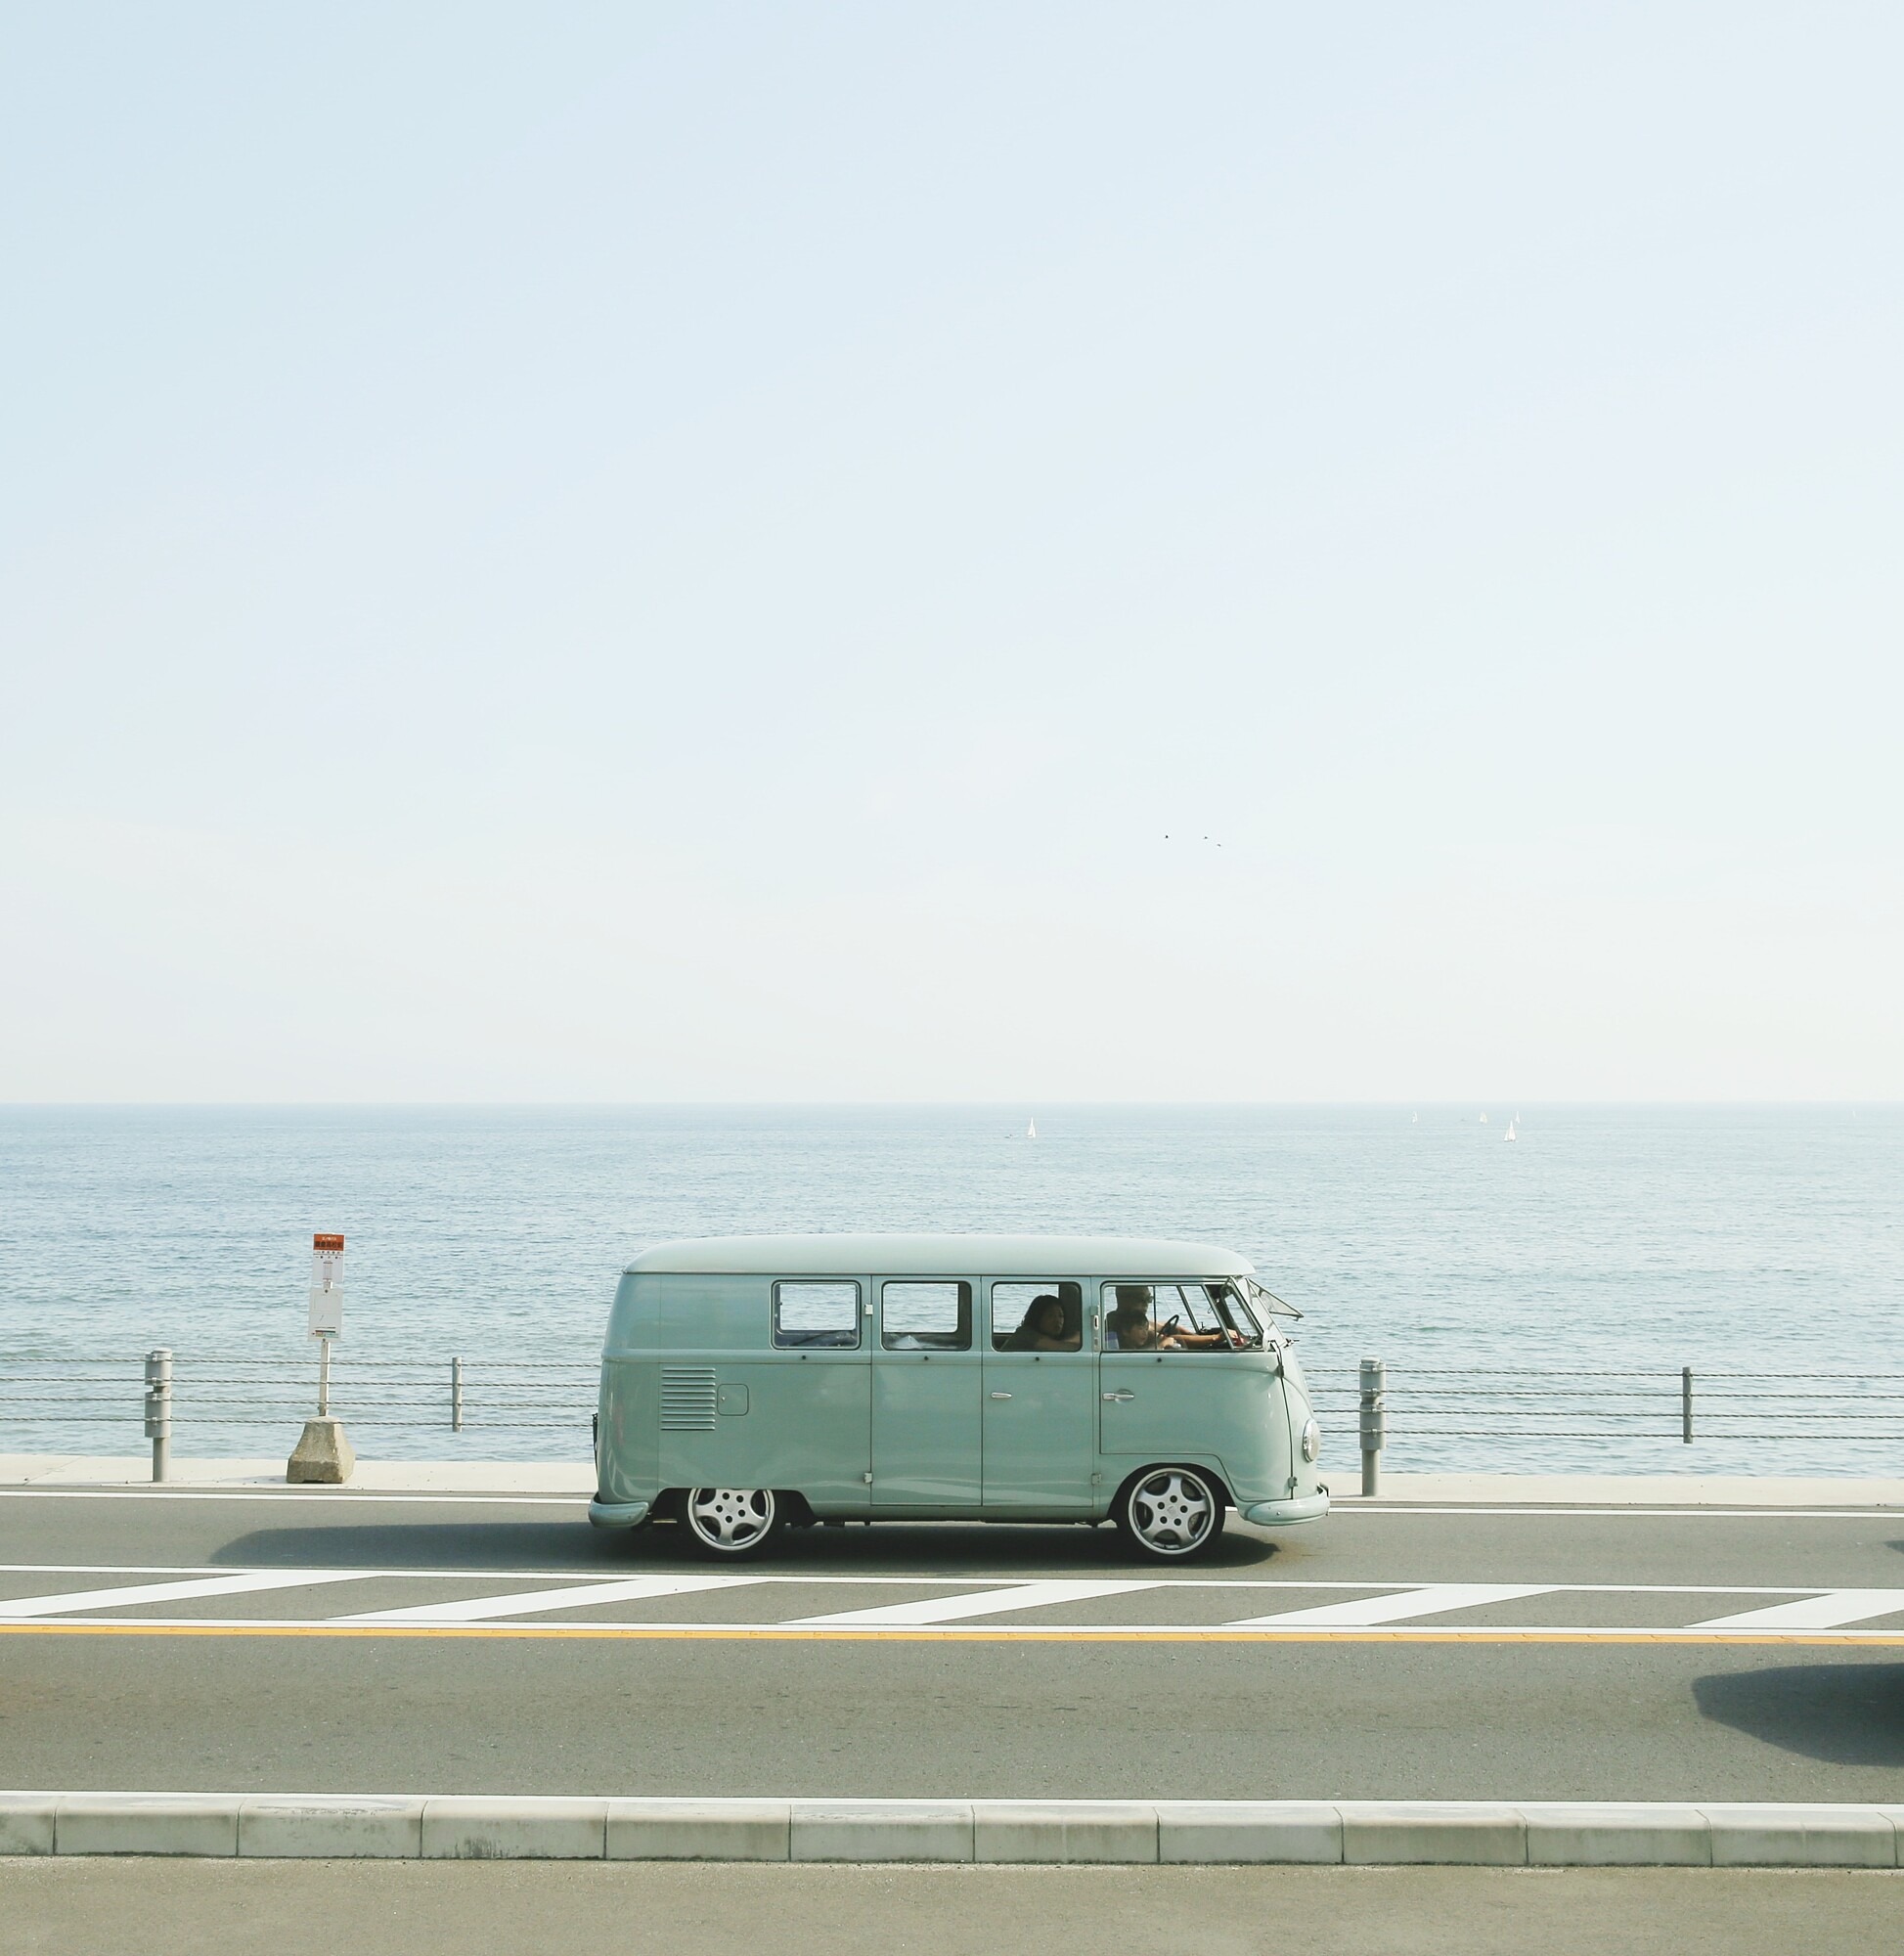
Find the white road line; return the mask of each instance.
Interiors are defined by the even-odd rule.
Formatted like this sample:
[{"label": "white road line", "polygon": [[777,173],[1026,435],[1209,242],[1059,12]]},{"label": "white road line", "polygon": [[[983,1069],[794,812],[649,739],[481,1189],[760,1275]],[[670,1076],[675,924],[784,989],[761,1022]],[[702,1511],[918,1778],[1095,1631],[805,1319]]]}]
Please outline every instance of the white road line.
[{"label": "white road line", "polygon": [[1708,1620],[1692,1627],[1699,1628],[1828,1628],[1864,1622],[1876,1617],[1904,1612],[1904,1589],[1838,1589],[1808,1598]]},{"label": "white road line", "polygon": [[1889,1649],[1904,1647],[1904,1629],[1717,1628],[1637,1625],[1387,1623],[1378,1625],[1256,1623],[874,1623],[796,1620],[748,1621],[379,1622],[374,1619],[75,1618],[0,1620],[0,1637],[63,1632],[306,1634],[521,1636],[560,1639],[625,1634],[671,1639],[705,1637],[770,1642],[788,1637],[941,1638],[952,1640],[981,1636],[1006,1642],[1035,1640],[1290,1643],[1336,1640],[1404,1644],[1433,1641],[1499,1648],[1523,1643],[1805,1646],[1823,1643]]},{"label": "white road line", "polygon": [[36,1596],[0,1599],[0,1622],[167,1602],[201,1596],[221,1596],[364,1578],[360,1576],[291,1571],[268,1573],[231,1574],[180,1581],[141,1584]]},{"label": "white road line", "polygon": [[[316,1566],[302,1571],[297,1579],[314,1581],[349,1578],[382,1578],[397,1581],[472,1581],[573,1582],[618,1578],[593,1576],[587,1568],[547,1569],[402,1566],[355,1567]],[[998,1587],[1033,1578],[999,1573],[919,1574],[773,1572],[764,1569],[745,1578],[749,1583],[824,1586],[944,1586],[964,1589]],[[1433,1578],[1193,1578],[1174,1575],[1151,1579],[1161,1588],[1226,1589],[1247,1592],[1411,1591],[1441,1585]],[[1821,1594],[1818,1584],[1558,1582],[1552,1586],[1571,1593],[1810,1598]],[[0,1564],[0,1574],[62,1577],[80,1575],[191,1578],[214,1573],[203,1564],[167,1565],[89,1564]],[[285,1575],[288,1571],[235,1568],[215,1573]]]},{"label": "white road line", "polygon": [[656,1576],[588,1582],[540,1591],[526,1591],[364,1613],[331,1620],[345,1623],[471,1623],[601,1604],[748,1585],[752,1578],[734,1576]]},{"label": "white road line", "polygon": [[1370,1626],[1552,1592],[1561,1585],[1522,1585],[1472,1583],[1447,1583],[1262,1617],[1239,1620],[1227,1627],[1306,1625]]},{"label": "white road line", "polygon": [[1048,1580],[1023,1582],[1002,1589],[789,1620],[799,1626],[835,1625],[924,1625],[1161,1587],[1155,1581],[1133,1580],[1111,1581]]},{"label": "white road line", "polygon": [[[1528,1584],[1178,1576],[1128,1580],[1037,1579],[994,1574],[750,1572],[746,1575],[591,1576],[586,1570],[332,1568],[208,1570],[204,1565],[169,1566],[0,1564],[0,1577],[34,1583],[32,1595],[0,1599],[0,1623],[140,1610],[142,1623],[227,1621],[155,1615],[167,1602],[376,1579],[419,1592],[454,1580],[479,1592],[464,1600],[422,1603],[329,1618],[250,1618],[244,1622],[442,1624],[499,1623],[648,1598],[713,1592],[740,1584],[819,1592],[783,1598],[786,1610],[808,1609],[841,1587],[941,1592],[907,1603],[775,1619],[790,1625],[917,1629],[1149,1589],[1162,1613],[1227,1627],[1265,1632],[1371,1628],[1542,1593],[1683,1599],[1683,1609],[1732,1602],[1727,1614],[1672,1627],[1673,1635],[1730,1631],[1743,1635],[1829,1630],[1904,1613],[1904,1587],[1839,1589],[1759,1584],[1558,1583]],[[1286,1605],[1270,1614],[1228,1619],[1225,1609]],[[72,1581],[89,1578],[111,1585],[72,1589]],[[1121,1626],[1078,1625],[1080,1634]],[[1129,1629],[1161,1630],[1169,1625],[1131,1624]]]}]

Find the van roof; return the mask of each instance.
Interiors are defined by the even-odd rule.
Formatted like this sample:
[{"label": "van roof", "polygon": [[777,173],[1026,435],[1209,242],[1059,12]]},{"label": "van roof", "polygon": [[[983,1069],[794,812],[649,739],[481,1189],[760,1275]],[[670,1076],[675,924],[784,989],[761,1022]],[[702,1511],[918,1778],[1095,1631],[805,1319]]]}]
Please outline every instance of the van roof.
[{"label": "van roof", "polygon": [[626,1273],[700,1273],[788,1275],[909,1274],[1210,1278],[1253,1273],[1253,1265],[1234,1252],[1212,1245],[1166,1239],[1005,1234],[853,1234],[842,1233],[713,1237],[663,1243],[645,1251],[626,1265]]}]

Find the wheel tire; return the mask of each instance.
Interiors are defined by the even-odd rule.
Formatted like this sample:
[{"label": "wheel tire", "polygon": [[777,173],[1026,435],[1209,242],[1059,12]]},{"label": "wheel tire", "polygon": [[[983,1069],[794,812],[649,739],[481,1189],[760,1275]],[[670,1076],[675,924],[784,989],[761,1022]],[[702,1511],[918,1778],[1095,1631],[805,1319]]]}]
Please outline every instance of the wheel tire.
[{"label": "wheel tire", "polygon": [[1178,1562],[1200,1559],[1212,1549],[1223,1532],[1226,1510],[1222,1491],[1213,1477],[1198,1469],[1172,1466],[1147,1468],[1129,1483],[1119,1495],[1114,1520],[1128,1546],[1144,1559]]},{"label": "wheel tire", "polygon": [[784,1506],[772,1489],[687,1489],[682,1506],[682,1518],[696,1548],[722,1561],[746,1559],[762,1552],[784,1524]]}]

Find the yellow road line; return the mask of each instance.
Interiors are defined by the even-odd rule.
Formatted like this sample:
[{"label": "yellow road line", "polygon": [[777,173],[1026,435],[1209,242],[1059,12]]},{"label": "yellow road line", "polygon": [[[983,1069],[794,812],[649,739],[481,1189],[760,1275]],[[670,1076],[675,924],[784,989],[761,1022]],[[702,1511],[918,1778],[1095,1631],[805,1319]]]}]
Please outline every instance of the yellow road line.
[{"label": "yellow road line", "polygon": [[1541,1644],[1585,1645],[1604,1643],[1691,1646],[1833,1647],[1880,1650],[1904,1646],[1904,1633],[1852,1635],[1829,1633],[1717,1633],[1706,1635],[1642,1630],[1353,1629],[1270,1632],[1187,1628],[1114,1630],[966,1628],[941,1630],[704,1626],[593,1626],[589,1625],[208,1623],[203,1625],[45,1622],[0,1625],[0,1635],[112,1636],[530,1639],[848,1642],[864,1643],[908,1642],[1220,1643],[1262,1645],[1266,1643]]}]

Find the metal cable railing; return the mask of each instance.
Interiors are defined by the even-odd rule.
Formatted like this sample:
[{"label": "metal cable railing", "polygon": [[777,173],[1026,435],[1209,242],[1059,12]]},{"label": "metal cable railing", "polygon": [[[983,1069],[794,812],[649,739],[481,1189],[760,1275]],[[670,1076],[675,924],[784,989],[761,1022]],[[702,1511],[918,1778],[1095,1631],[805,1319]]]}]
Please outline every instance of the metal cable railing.
[{"label": "metal cable railing", "polygon": [[[1774,1383],[1786,1375],[1707,1372],[1599,1374],[1522,1372],[1514,1385],[1469,1383],[1473,1374],[1410,1369],[1386,1372],[1383,1384],[1388,1432],[1409,1438],[1662,1438],[1693,1445],[1696,1438],[1765,1441],[1849,1438],[1904,1442],[1904,1374],[1806,1375],[1806,1385]],[[1324,1371],[1312,1377],[1317,1410],[1356,1416],[1364,1409],[1357,1376]],[[1602,1389],[1540,1384],[1545,1378],[1599,1377]]]},{"label": "metal cable railing", "polygon": [[1904,1373],[1787,1374],[1742,1372],[1531,1370],[1488,1377],[1450,1367],[1410,1368],[1392,1378],[1382,1360],[1363,1360],[1356,1374],[1321,1367],[1312,1390],[1318,1412],[1352,1420],[1358,1436],[1364,1493],[1378,1491],[1381,1456],[1393,1435],[1418,1455],[1444,1441],[1482,1442],[1487,1450],[1582,1442],[1646,1448],[1660,1443],[1715,1446],[1826,1443],[1845,1457],[1887,1463],[1891,1448],[1904,1458]]},{"label": "metal cable railing", "polygon": [[[1524,1368],[1487,1374],[1442,1365],[1397,1369],[1365,1360],[1360,1369],[1313,1367],[1308,1382],[1319,1416],[1357,1429],[1365,1463],[1388,1445],[1462,1441],[1528,1448],[1545,1442],[1825,1442],[1904,1448],[1904,1373],[1782,1373]],[[309,1358],[270,1356],[180,1359],[155,1352],[146,1359],[143,1389],[137,1360],[0,1357],[0,1451],[19,1449],[23,1432],[69,1443],[104,1430],[159,1439],[272,1429],[288,1438],[317,1407],[317,1365]],[[586,1436],[598,1396],[596,1359],[383,1359],[333,1355],[329,1377],[330,1409],[350,1426],[417,1437],[436,1429],[547,1434],[566,1447]]]},{"label": "metal cable railing", "polygon": [[[168,1351],[147,1355],[143,1387],[137,1363],[100,1359],[0,1359],[0,1451],[19,1446],[23,1430],[66,1445],[114,1429],[128,1439],[141,1432],[154,1443],[155,1478],[160,1476],[173,1439],[203,1431],[208,1442],[248,1431],[275,1430],[286,1445],[319,1408],[318,1366],[309,1359],[270,1356],[175,1360]],[[349,1359],[332,1352],[325,1378],[326,1409],[355,1427],[413,1437],[434,1428],[460,1432],[471,1427],[558,1436],[566,1449],[585,1445],[597,1399],[598,1367],[597,1360]]]}]

